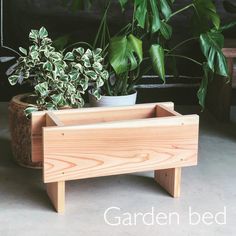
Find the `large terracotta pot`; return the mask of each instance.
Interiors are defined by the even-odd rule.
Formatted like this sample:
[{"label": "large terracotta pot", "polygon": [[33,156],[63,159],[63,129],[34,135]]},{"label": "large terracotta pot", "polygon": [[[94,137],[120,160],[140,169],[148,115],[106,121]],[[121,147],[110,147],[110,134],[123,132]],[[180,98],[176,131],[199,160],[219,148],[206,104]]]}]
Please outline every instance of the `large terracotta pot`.
[{"label": "large terracotta pot", "polygon": [[30,119],[27,119],[24,113],[24,109],[30,104],[22,101],[30,95],[28,94],[22,94],[14,97],[12,99],[9,105],[9,122],[11,138],[12,150],[15,161],[21,166],[38,169],[42,168],[42,162],[32,162],[31,157],[31,123]]}]

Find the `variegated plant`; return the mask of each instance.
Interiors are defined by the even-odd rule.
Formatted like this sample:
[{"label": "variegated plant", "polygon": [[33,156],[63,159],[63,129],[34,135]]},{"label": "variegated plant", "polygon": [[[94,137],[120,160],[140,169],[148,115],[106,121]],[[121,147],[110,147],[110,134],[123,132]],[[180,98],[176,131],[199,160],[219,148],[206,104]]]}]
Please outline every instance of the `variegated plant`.
[{"label": "variegated plant", "polygon": [[56,50],[52,45],[52,41],[48,36],[48,31],[43,27],[39,30],[31,30],[29,37],[30,40],[33,44],[29,47],[28,51],[23,48],[19,48],[23,56],[19,57],[14,73],[9,78],[10,85],[14,85],[17,83],[29,83],[34,86],[34,94],[36,97],[36,104],[27,108],[25,111],[26,115],[30,115],[33,111],[57,109],[67,106],[75,108],[84,106],[84,100],[82,96],[90,85],[93,94],[98,100],[100,97],[99,89],[108,78],[108,73],[104,68],[103,64],[102,49],[97,49],[93,50],[81,48],[82,47],[76,48],[69,52],[64,53]]}]

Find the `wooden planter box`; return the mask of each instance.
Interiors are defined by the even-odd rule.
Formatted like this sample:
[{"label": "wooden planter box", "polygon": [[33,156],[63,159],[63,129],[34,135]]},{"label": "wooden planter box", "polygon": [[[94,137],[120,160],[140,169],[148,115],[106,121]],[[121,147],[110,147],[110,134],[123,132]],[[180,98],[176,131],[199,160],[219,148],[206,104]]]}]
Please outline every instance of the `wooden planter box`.
[{"label": "wooden planter box", "polygon": [[87,178],[154,170],[155,174],[155,180],[174,197],[178,197],[180,193],[181,167],[197,165],[199,117],[196,115],[182,115],[174,111],[174,106],[172,102],[167,103],[143,104],[132,106],[108,108],[88,108],[47,112],[35,112],[32,116],[32,160],[36,162],[43,161],[43,180],[47,187],[48,194],[55,208],[59,212],[64,211],[65,191],[65,181]]}]

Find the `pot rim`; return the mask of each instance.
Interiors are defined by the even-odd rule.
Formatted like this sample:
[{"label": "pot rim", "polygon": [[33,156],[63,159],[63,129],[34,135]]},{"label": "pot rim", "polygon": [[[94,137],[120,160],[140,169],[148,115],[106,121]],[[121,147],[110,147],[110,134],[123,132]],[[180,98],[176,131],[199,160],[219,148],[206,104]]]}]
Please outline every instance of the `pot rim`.
[{"label": "pot rim", "polygon": [[23,103],[22,99],[34,94],[30,93],[25,93],[23,94],[19,94],[15,96],[10,100],[15,103],[16,103],[21,106],[25,106],[23,107],[31,105],[33,106],[37,106],[36,104],[24,102]]},{"label": "pot rim", "polygon": [[[107,98],[114,98],[123,97],[123,98],[127,97],[136,96],[137,94],[137,90],[134,90],[133,93],[126,95],[111,96],[105,95],[101,95],[102,97]],[[88,91],[90,96],[94,97],[94,96],[91,92],[91,90]]]}]

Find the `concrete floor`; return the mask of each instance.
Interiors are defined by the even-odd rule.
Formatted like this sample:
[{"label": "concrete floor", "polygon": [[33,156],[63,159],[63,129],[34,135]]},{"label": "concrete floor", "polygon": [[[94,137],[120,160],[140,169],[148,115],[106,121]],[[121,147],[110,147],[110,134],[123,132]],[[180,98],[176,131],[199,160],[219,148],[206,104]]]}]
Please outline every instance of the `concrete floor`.
[{"label": "concrete floor", "polygon": [[[203,114],[201,118],[199,165],[195,167],[190,167],[183,169],[182,180],[182,190],[180,199],[174,199],[170,197],[155,183],[151,172],[117,176],[96,178],[66,183],[66,211],[64,215],[58,215],[53,209],[46,194],[41,178],[41,171],[22,168],[13,163],[10,145],[9,133],[7,126],[7,103],[0,103],[0,206],[0,236],[21,236],[73,235],[92,236],[132,235],[141,236],[145,234],[167,236],[171,235],[180,236],[190,235],[225,236],[236,235],[236,124],[236,106],[233,110],[232,122],[227,124],[221,124],[217,122],[208,114]],[[130,215],[123,213],[128,212],[132,214],[139,212],[143,213],[154,211],[154,216],[161,212],[168,214],[178,214],[179,224],[176,218],[168,216],[169,222],[164,219],[155,222],[150,226],[145,225],[145,222],[151,224],[151,218],[147,217],[144,223],[139,217],[135,226],[133,217],[132,225],[126,225],[110,226],[104,220],[104,211],[110,207],[119,207],[120,211],[114,209],[108,213],[110,223],[117,223],[117,216],[123,221]],[[226,206],[226,224],[219,225],[215,222],[208,226],[203,221],[197,225],[190,225],[189,212],[190,207],[200,214],[207,212],[214,214],[222,212]],[[218,223],[223,223],[223,216],[218,214]],[[186,112],[191,112],[190,108],[177,108]],[[198,218],[191,218],[195,221]]]}]

